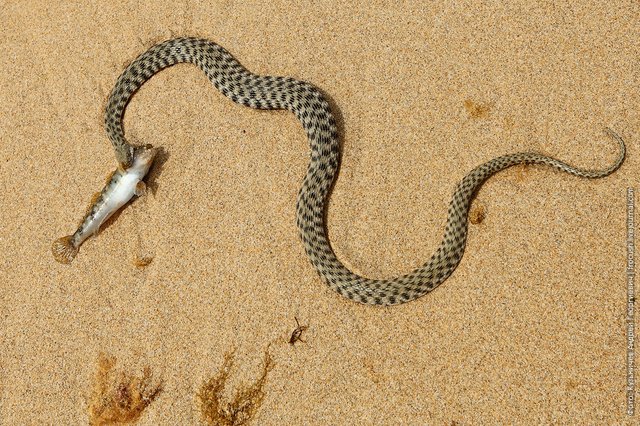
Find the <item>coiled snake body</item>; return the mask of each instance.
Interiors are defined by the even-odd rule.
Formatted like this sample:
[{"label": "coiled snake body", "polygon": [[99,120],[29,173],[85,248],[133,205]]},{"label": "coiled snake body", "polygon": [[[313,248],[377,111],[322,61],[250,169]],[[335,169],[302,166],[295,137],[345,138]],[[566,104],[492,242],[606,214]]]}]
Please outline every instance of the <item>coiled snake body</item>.
[{"label": "coiled snake body", "polygon": [[224,49],[210,40],[191,38],[176,38],[154,46],[134,60],[120,76],[108,100],[105,122],[108,135],[115,149],[117,161],[125,168],[132,164],[136,150],[125,140],[122,119],[127,103],[135,91],[150,77],[161,70],[176,63],[190,62],[201,68],[217,89],[234,102],[256,109],[288,109],[299,119],[308,137],[311,150],[310,163],[297,200],[297,226],[307,254],[311,262],[330,287],[342,295],[357,302],[378,305],[393,305],[413,300],[430,292],[450,276],[461,260],[466,242],[468,211],[475,192],[487,178],[500,171],[517,164],[543,164],[580,177],[597,178],[609,175],[622,164],[625,154],[624,140],[608,129],[609,135],[619,142],[620,154],[614,164],[603,170],[587,170],[574,167],[556,159],[533,152],[514,153],[495,158],[473,169],[457,186],[451,201],[443,240],[429,260],[422,266],[404,275],[389,279],[371,279],[360,276],[347,269],[335,255],[327,238],[325,227],[325,205],[338,168],[340,154],[336,124],[328,103],[318,89],[311,84],[288,77],[260,76],[249,72]]}]

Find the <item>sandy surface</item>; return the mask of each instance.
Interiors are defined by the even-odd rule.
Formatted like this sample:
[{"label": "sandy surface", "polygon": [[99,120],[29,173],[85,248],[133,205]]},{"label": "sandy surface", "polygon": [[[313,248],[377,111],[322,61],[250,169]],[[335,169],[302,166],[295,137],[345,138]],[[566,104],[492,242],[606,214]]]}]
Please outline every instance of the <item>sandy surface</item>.
[{"label": "sandy surface", "polygon": [[[171,2],[174,6],[135,2],[89,2],[54,6],[48,1],[2,2],[0,42],[0,220],[0,334],[0,416],[2,425],[85,424],[100,352],[117,358],[117,367],[136,373],[147,365],[164,382],[163,390],[139,417],[143,425],[199,424],[200,418],[196,394],[204,380],[220,371],[225,353],[235,348],[235,362],[226,393],[259,377],[267,344],[273,359],[255,425],[345,424],[627,423],[625,403],[625,191],[638,183],[640,9],[636,1],[531,6],[529,2],[502,8],[481,2],[430,3],[418,6],[378,0],[345,7],[340,1],[291,2],[203,1]],[[307,260],[295,226],[295,200],[308,160],[307,142],[296,117],[286,112],[258,112],[232,103],[215,90],[196,66],[180,65],[159,73],[140,90],[128,107],[124,125],[130,140],[164,147],[165,155],[150,177],[156,192],[131,204],[98,237],[86,243],[71,267],[56,263],[49,252],[52,240],[73,231],[91,196],[116,164],[101,122],[106,98],[124,65],[154,43],[178,35],[202,35],[223,45],[253,72],[304,78],[326,91],[336,105],[343,136],[343,161],[328,213],[328,230],[337,255],[357,272],[374,278],[402,274],[428,259],[441,238],[449,199],[456,183],[474,166],[501,154],[534,149],[585,167],[601,167],[615,159],[615,146],[601,131],[606,124],[622,134],[630,152],[622,169],[604,180],[588,181],[539,167],[514,168],[488,181],[473,204],[484,209],[484,221],[471,227],[465,257],[451,278],[429,296],[395,308],[374,308],[350,302],[328,289]],[[302,344],[286,344],[295,326],[294,315],[309,326]],[[154,260],[145,268],[134,267],[134,259],[149,256]]]}]

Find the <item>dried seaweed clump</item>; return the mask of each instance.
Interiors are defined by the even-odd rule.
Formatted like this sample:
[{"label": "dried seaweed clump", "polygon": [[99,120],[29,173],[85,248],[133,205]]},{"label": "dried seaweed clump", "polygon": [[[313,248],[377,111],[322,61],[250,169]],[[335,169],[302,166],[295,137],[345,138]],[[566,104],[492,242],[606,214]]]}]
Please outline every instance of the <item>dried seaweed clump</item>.
[{"label": "dried seaweed clump", "polygon": [[273,368],[273,362],[267,349],[264,360],[262,374],[255,382],[245,387],[238,389],[232,401],[224,402],[222,395],[233,364],[233,352],[225,354],[223,365],[220,372],[203,383],[197,395],[200,402],[202,418],[207,425],[224,426],[234,426],[247,424],[254,416],[264,400],[265,394],[263,390],[268,372]]},{"label": "dried seaweed clump", "polygon": [[481,206],[474,207],[469,214],[469,219],[472,224],[479,224],[484,221],[484,220],[486,216],[486,210],[484,206],[480,205]]},{"label": "dried seaweed clump", "polygon": [[470,99],[464,100],[464,106],[467,111],[472,118],[485,118],[489,115],[491,108],[490,104],[478,103],[475,102]]},{"label": "dried seaweed clump", "polygon": [[101,353],[98,359],[98,368],[88,409],[89,413],[89,424],[93,426],[126,423],[131,423],[137,421],[147,406],[155,399],[162,389],[162,383],[153,384],[151,370],[148,366],[144,368],[142,376],[138,377],[125,372],[113,373],[116,362],[115,357],[109,357]]},{"label": "dried seaweed clump", "polygon": [[133,265],[138,268],[141,269],[146,267],[152,263],[154,259],[152,256],[150,256],[136,255],[133,260]]}]

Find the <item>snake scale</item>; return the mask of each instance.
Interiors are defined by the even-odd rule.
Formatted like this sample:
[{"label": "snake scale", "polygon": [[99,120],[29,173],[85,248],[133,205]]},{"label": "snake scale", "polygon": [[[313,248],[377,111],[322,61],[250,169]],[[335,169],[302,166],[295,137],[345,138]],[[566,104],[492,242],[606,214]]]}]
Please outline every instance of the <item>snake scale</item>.
[{"label": "snake scale", "polygon": [[574,167],[562,161],[534,152],[522,152],[497,157],[477,167],[467,174],[456,187],[448,211],[448,216],[443,239],[433,255],[424,265],[404,275],[388,279],[370,279],[353,273],[337,258],[328,240],[325,227],[325,209],[331,187],[338,169],[340,153],[337,126],[329,105],[320,90],[306,82],[287,77],[256,75],[244,68],[232,55],[219,45],[206,39],[190,38],[175,38],[156,45],[135,59],[120,75],[109,97],[105,117],[106,130],[115,150],[117,160],[125,169],[134,162],[137,148],[126,141],[122,121],[125,108],[132,95],[147,80],[162,69],[178,63],[192,63],[198,66],[222,94],[239,104],[258,109],[285,109],[293,112],[302,124],[310,144],[310,163],[297,199],[296,217],[299,233],[310,261],[329,286],[343,296],[360,303],[376,305],[393,305],[408,302],[429,293],[450,276],[462,259],[467,235],[467,221],[470,204],[476,191],[486,179],[504,169],[519,164],[543,164],[576,176],[587,178],[602,178],[614,172],[623,162],[625,155],[625,142],[609,128],[606,133],[619,143],[620,151],[616,162],[604,170],[588,170]]}]

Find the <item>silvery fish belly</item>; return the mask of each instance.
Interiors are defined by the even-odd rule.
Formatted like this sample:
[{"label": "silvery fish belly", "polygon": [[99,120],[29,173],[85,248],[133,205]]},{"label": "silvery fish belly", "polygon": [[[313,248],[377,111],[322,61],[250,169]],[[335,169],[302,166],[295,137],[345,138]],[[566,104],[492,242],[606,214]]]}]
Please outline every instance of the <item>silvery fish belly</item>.
[{"label": "silvery fish belly", "polygon": [[126,169],[119,167],[109,177],[102,191],[95,194],[91,201],[84,217],[75,233],[55,240],[52,246],[52,252],[55,259],[60,263],[69,264],[77,255],[80,245],[89,237],[96,234],[104,222],[123,206],[135,195],[142,195],[145,190],[145,185],[142,179],[148,172],[156,155],[156,149],[149,146],[136,148],[132,165]]}]

